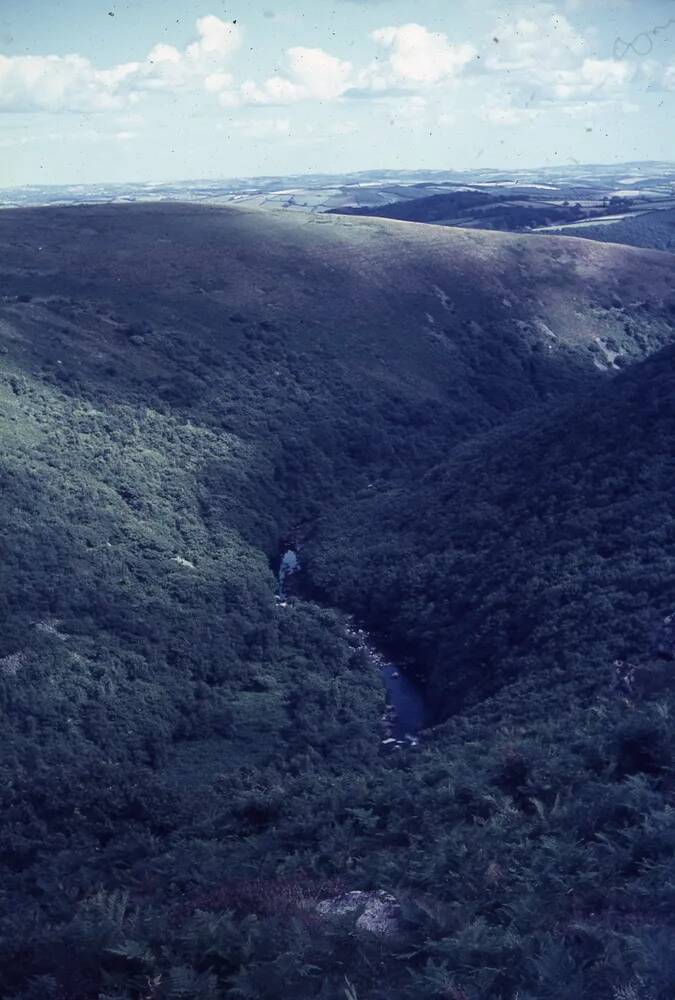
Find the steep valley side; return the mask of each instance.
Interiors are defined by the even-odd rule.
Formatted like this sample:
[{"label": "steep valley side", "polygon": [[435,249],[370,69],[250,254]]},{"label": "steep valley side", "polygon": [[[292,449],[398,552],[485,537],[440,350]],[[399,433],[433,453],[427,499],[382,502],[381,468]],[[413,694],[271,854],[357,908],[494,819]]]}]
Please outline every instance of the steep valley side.
[{"label": "steep valley side", "polygon": [[[614,1000],[636,983],[665,1000],[672,966],[672,696],[667,661],[651,655],[650,632],[672,606],[673,271],[669,255],[566,239],[469,232],[335,216],[294,219],[244,210],[177,205],[124,205],[12,211],[0,215],[0,617],[1,780],[0,994],[27,1000],[197,997],[398,1000],[439,997]],[[349,610],[424,666],[434,725],[413,752],[390,753],[382,741],[383,686],[368,650],[343,631]],[[359,934],[352,923],[320,918],[319,902],[356,891],[395,894],[402,920],[393,938]],[[305,585],[324,602],[278,600],[275,556],[298,529]],[[613,662],[628,659],[632,688]]]}]

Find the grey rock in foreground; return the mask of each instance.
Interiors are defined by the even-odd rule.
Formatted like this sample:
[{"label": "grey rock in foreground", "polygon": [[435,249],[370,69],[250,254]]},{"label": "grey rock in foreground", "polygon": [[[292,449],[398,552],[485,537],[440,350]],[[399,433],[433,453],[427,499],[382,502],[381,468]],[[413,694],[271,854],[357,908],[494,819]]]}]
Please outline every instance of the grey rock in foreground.
[{"label": "grey rock in foreground", "polygon": [[657,656],[675,660],[675,613],[672,613],[664,618],[662,624],[657,628],[654,640],[654,652]]},{"label": "grey rock in foreground", "polygon": [[369,892],[356,890],[319,902],[315,908],[320,915],[332,918],[356,917],[354,926],[357,930],[383,936],[393,935],[401,931],[401,906],[396,898],[383,890],[378,890]]}]

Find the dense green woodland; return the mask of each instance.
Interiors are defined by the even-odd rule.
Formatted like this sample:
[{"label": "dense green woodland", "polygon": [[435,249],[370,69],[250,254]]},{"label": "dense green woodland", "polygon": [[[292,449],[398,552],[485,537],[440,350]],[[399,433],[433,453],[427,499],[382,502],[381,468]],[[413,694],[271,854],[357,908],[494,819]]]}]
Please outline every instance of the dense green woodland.
[{"label": "dense green woodland", "polygon": [[[675,347],[675,283],[669,256],[562,239],[467,233],[335,216],[307,223],[255,213],[179,206],[121,206],[5,212],[0,217],[0,621],[0,996],[20,1000],[588,1000],[671,1000],[675,987],[675,662],[664,655],[663,618],[675,609]],[[383,743],[384,693],[378,672],[343,627],[350,611],[423,670],[435,720],[418,747],[392,752]],[[385,938],[318,914],[317,902],[356,889],[389,891],[401,902],[400,932]],[[303,599],[275,602],[277,556],[288,539],[301,543]]]},{"label": "dense green woodland", "polygon": [[[587,400],[509,425],[455,449],[452,459],[428,472],[414,488],[364,491],[359,499],[320,522],[312,552],[314,581],[339,603],[347,602],[377,628],[389,632],[398,645],[408,645],[425,664],[440,719],[535,670],[569,671],[593,657],[634,657],[649,652],[660,612],[675,606],[675,585],[671,563],[675,534],[672,492],[675,482],[675,353],[669,348],[622,375]],[[376,537],[370,525],[380,526]]]},{"label": "dense green woodland", "polygon": [[346,215],[378,217],[414,222],[447,224],[508,231],[520,231],[539,225],[549,225],[572,222],[585,218],[586,214],[579,205],[543,204],[541,199],[520,193],[516,195],[501,194],[495,195],[482,191],[468,190],[425,196],[379,206],[370,206],[329,210],[336,215],[340,212]]}]

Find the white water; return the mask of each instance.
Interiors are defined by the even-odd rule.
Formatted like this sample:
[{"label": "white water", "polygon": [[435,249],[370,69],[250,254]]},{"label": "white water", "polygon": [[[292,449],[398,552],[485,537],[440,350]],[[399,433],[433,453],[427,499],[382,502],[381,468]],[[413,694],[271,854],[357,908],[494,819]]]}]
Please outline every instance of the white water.
[{"label": "white water", "polygon": [[289,548],[282,557],[278,573],[278,596],[279,600],[283,600],[285,596],[284,585],[287,577],[300,570],[300,563],[295,551]]}]

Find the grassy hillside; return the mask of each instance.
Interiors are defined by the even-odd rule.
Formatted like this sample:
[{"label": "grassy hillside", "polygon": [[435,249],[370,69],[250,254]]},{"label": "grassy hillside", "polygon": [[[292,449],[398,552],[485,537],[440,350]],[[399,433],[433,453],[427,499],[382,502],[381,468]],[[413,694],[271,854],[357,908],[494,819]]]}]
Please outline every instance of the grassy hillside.
[{"label": "grassy hillside", "polygon": [[663,209],[658,211],[646,212],[606,225],[565,226],[561,235],[582,237],[586,239],[675,252],[675,209]]},{"label": "grassy hillside", "polygon": [[[293,220],[234,209],[136,205],[3,212],[0,218],[0,618],[0,772],[0,994],[25,1000],[218,997],[374,1000],[420,997],[563,997],[571,980],[580,1000],[610,1000],[642,981],[661,1000],[669,951],[653,938],[668,921],[666,761],[671,739],[661,702],[636,703],[597,681],[612,674],[607,657],[639,646],[647,620],[669,609],[667,492],[669,353],[639,365],[671,340],[675,298],[669,256],[588,242],[458,231],[336,216]],[[281,542],[295,530],[314,539],[306,551],[312,579],[334,605],[358,609],[415,652],[428,669],[441,720],[461,705],[475,706],[430,734],[418,753],[388,754],[382,746],[380,677],[344,631],[339,614],[305,601],[276,604],[274,566]],[[405,910],[400,936],[383,940],[319,918],[310,904],[341,889],[395,891]],[[586,559],[592,579],[599,573],[595,534],[641,565],[640,600],[627,611],[627,569],[619,559],[598,612],[586,622],[578,593]],[[630,448],[619,490],[640,477],[648,500],[599,517],[591,491],[612,501],[617,448]],[[530,508],[564,526],[575,521],[577,500],[590,524],[559,551],[528,522]],[[582,568],[559,598],[550,578],[576,552]],[[503,603],[526,589],[531,605],[524,628]],[[573,670],[557,661],[560,642],[540,638],[553,626],[567,637]],[[460,672],[445,670],[455,644],[465,647]],[[484,612],[488,645],[471,644]],[[620,626],[609,607],[614,590],[623,602]],[[528,591],[524,579],[533,565],[544,581]],[[594,420],[596,452],[584,452]]]},{"label": "grassy hillside", "polygon": [[459,227],[515,232],[546,227],[540,231],[553,235],[573,236],[591,240],[665,251],[675,251],[675,213],[671,208],[647,211],[616,221],[604,222],[601,216],[624,210],[631,204],[616,198],[604,209],[597,207],[590,213],[599,216],[596,222],[587,218],[588,211],[576,204],[549,203],[526,194],[496,195],[478,191],[460,191],[447,194],[436,194],[383,205],[329,210],[330,214],[342,213],[348,215]]},{"label": "grassy hillside", "polygon": [[542,200],[540,195],[533,197],[527,193],[507,194],[495,194],[473,190],[430,195],[384,205],[330,210],[334,213],[340,211],[347,215],[367,216],[423,223],[438,223],[482,229],[494,229],[506,231],[517,231],[557,222],[566,223],[583,218],[585,214],[581,207],[576,205],[550,203]]}]

